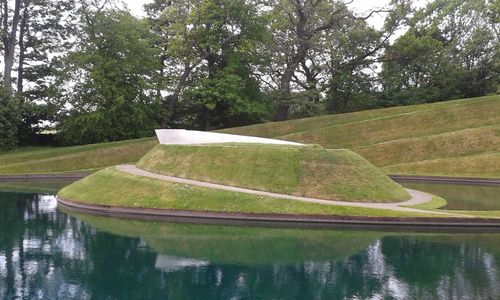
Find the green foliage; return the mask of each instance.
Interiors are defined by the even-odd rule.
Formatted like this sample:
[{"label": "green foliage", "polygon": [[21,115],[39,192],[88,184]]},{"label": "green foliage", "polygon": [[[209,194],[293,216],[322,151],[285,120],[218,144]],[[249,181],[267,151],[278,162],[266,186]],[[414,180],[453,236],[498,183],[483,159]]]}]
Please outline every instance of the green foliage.
[{"label": "green foliage", "polygon": [[484,95],[496,91],[499,82],[499,75],[495,68],[498,61],[499,46],[497,29],[489,7],[482,0],[466,1],[451,1],[435,0],[426,7],[416,13],[410,24],[411,28],[408,32],[396,40],[394,44],[386,50],[386,59],[381,76],[384,89],[384,105],[430,102],[463,97],[472,97]]},{"label": "green foliage", "polygon": [[[274,0],[270,1],[224,0],[151,1],[143,7],[147,16],[141,19],[133,17],[129,12],[119,10],[118,0],[31,0],[18,2],[17,39],[4,39],[0,46],[3,61],[13,61],[12,91],[19,98],[21,119],[18,127],[17,140],[20,145],[33,145],[37,135],[46,126],[56,127],[59,142],[66,144],[78,144],[127,139],[151,135],[154,128],[163,127],[212,129],[244,125],[266,121],[273,117],[277,120],[400,105],[430,102],[486,95],[500,91],[499,1],[469,0],[432,0],[423,9],[411,10],[411,1],[392,1],[388,4],[383,27],[378,29],[370,25],[370,20],[350,9],[346,2],[329,0],[309,1]],[[15,9],[11,0],[7,5],[8,16],[2,24],[4,35],[11,35]],[[405,33],[392,42],[402,25],[408,25]],[[382,72],[377,72],[381,62]]]},{"label": "green foliage", "polygon": [[194,114],[195,124],[199,124],[198,126],[205,129],[246,125],[260,122],[268,115],[268,107],[256,81],[252,78],[248,76],[248,71],[233,53],[228,59],[227,65],[217,68],[212,77],[208,77],[200,80],[199,86],[193,87],[187,90],[185,97],[187,104],[185,108],[188,112],[186,114]]},{"label": "green foliage", "polygon": [[261,121],[266,116],[268,109],[258,83],[251,75],[251,64],[255,63],[256,51],[256,46],[261,43],[266,32],[264,20],[258,13],[255,5],[243,0],[234,1],[222,0],[214,0],[200,2],[194,1],[196,5],[191,10],[184,7],[174,7],[166,10],[166,17],[171,17],[173,21],[171,28],[179,33],[173,35],[170,44],[170,54],[183,60],[188,59],[200,62],[195,74],[197,81],[188,86],[183,97],[183,105],[182,109],[184,117],[183,123],[189,126],[206,129],[239,125],[244,125]]},{"label": "green foliage", "polygon": [[17,98],[11,96],[10,92],[2,86],[0,86],[0,151],[5,150],[12,148],[17,145],[17,135],[18,127],[20,120],[19,102]]},{"label": "green foliage", "polygon": [[384,45],[384,36],[389,34],[383,30],[379,31],[373,28],[364,20],[352,20],[346,28],[331,33],[326,47],[329,54],[328,77],[325,81],[324,87],[326,108],[327,113],[338,113],[373,108],[376,104],[375,100],[377,96],[375,90],[376,78],[372,71],[366,71],[372,68],[375,55],[378,49]]},{"label": "green foliage", "polygon": [[76,144],[118,140],[149,136],[157,124],[157,109],[158,103],[150,98],[148,92],[152,87],[149,79],[159,67],[153,50],[148,39],[148,29],[144,22],[138,20],[126,12],[116,11],[102,13],[97,13],[84,29],[84,36],[79,43],[80,50],[69,54],[64,71],[68,73],[63,83],[63,89],[75,82],[72,90],[63,90],[62,100],[66,101],[72,106],[67,109],[67,113],[61,118],[59,126],[61,140],[66,144]]}]

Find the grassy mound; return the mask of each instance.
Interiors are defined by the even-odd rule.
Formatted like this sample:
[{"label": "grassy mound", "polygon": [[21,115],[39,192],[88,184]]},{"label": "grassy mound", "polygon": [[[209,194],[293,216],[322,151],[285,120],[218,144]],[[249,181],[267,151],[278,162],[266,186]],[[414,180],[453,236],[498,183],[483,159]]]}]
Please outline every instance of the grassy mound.
[{"label": "grassy mound", "polygon": [[360,154],[371,162],[391,173],[406,174],[489,177],[499,177],[498,168],[483,168],[488,165],[493,166],[500,164],[500,95],[435,103],[365,111],[262,124],[223,130],[223,132],[277,138],[305,143],[315,143],[327,148],[348,148]]},{"label": "grassy mound", "polygon": [[407,216],[436,217],[425,213],[401,212],[367,208],[329,205],[274,198],[194,186],[163,181],[121,172],[112,167],[97,172],[62,189],[59,193],[60,198],[86,203],[115,206],[174,209],[204,211],[263,213],[290,214],[308,214],[354,216],[371,216],[375,217],[386,216],[402,217]]},{"label": "grassy mound", "polygon": [[154,148],[137,163],[138,167],[151,172],[209,182],[293,195],[327,199],[338,199],[348,201],[387,202],[395,202],[409,199],[409,195],[405,190],[395,183],[382,172],[360,156],[349,150],[329,150],[314,146],[297,147],[293,146],[289,147],[260,145],[235,145],[214,144],[201,146],[171,145],[159,145]]}]

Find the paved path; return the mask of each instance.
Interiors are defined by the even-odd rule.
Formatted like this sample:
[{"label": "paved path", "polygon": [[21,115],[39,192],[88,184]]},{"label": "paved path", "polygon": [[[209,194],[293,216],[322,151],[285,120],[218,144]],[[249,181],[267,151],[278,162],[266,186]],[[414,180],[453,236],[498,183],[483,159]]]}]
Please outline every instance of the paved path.
[{"label": "paved path", "polygon": [[291,200],[330,205],[334,205],[369,208],[386,209],[395,211],[424,213],[445,215],[467,217],[466,215],[432,211],[418,209],[405,207],[404,206],[420,204],[425,203],[431,200],[432,196],[426,193],[410,189],[405,189],[411,194],[411,199],[407,201],[395,203],[352,202],[333,200],[321,199],[281,194],[249,189],[230,186],[211,183],[188,179],[158,174],[146,171],[138,168],[134,165],[120,165],[116,168],[122,172],[128,173],[134,175],[147,177],[166,181],[217,189],[258,195]]}]

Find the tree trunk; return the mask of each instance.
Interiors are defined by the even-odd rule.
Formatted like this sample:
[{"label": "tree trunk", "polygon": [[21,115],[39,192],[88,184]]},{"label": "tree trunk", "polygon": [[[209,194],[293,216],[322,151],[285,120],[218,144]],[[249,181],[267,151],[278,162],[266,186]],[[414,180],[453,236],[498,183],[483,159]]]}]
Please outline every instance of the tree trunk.
[{"label": "tree trunk", "polygon": [[192,67],[188,64],[186,64],[183,72],[177,83],[173,93],[168,102],[168,109],[171,115],[175,115],[176,106],[181,92],[184,87],[192,69]]},{"label": "tree trunk", "polygon": [[163,116],[161,120],[160,125],[163,129],[167,126],[167,122],[175,117],[177,103],[183,88],[184,88],[187,80],[193,68],[188,62],[184,68],[184,70],[180,77],[172,94],[166,97],[164,104],[167,110],[167,115]]},{"label": "tree trunk", "polygon": [[207,109],[205,109],[205,111],[203,115],[204,123],[204,130],[207,131],[211,129],[211,111]]},{"label": "tree trunk", "polygon": [[285,70],[280,80],[280,97],[278,106],[274,121],[282,121],[287,119],[290,106],[291,90],[290,86],[293,75],[300,62],[304,60],[308,51],[310,47],[310,41],[303,39],[300,43],[299,47],[296,52],[292,59],[287,65]]},{"label": "tree trunk", "polygon": [[29,1],[25,1],[25,6],[23,10],[23,15],[21,21],[19,37],[19,59],[18,68],[17,89],[17,93],[22,94],[23,92],[24,67],[25,54],[26,56],[25,50],[24,37],[27,29],[28,19],[28,9]]},{"label": "tree trunk", "polygon": [[15,0],[14,13],[10,33],[8,27],[8,8],[7,1],[4,2],[4,22],[3,27],[4,59],[4,85],[10,93],[12,90],[12,71],[14,60],[15,49],[16,43],[16,38],[19,21],[21,5],[21,0]]}]

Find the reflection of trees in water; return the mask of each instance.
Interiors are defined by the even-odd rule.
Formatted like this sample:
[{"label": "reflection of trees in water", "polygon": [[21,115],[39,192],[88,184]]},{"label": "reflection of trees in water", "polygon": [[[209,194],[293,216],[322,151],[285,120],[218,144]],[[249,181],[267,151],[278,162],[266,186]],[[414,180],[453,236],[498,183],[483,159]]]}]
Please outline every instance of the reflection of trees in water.
[{"label": "reflection of trees in water", "polygon": [[12,298],[24,298],[29,299],[38,297],[54,299],[64,297],[56,291],[74,292],[76,297],[81,289],[66,282],[65,276],[61,273],[66,265],[73,261],[72,257],[67,255],[83,252],[82,247],[78,242],[78,235],[73,239],[68,237],[78,234],[81,223],[72,220],[66,216],[53,213],[55,204],[53,197],[29,194],[0,193],[0,255],[5,261],[5,270],[0,269],[1,280],[0,285],[0,297],[7,299]]},{"label": "reflection of trees in water", "polygon": [[102,232],[65,214],[54,212],[51,206],[47,207],[47,199],[34,195],[0,194],[0,298],[35,298],[39,296],[49,299],[87,298],[134,299],[187,299],[268,298],[304,299],[381,298],[407,299],[452,298],[500,298],[498,265],[498,254],[476,240],[447,240],[447,235],[429,236],[387,236],[376,240],[358,254],[342,259],[299,262],[295,263],[239,265],[231,264],[212,264],[195,257],[184,258],[159,255],[140,238],[128,238]]}]

